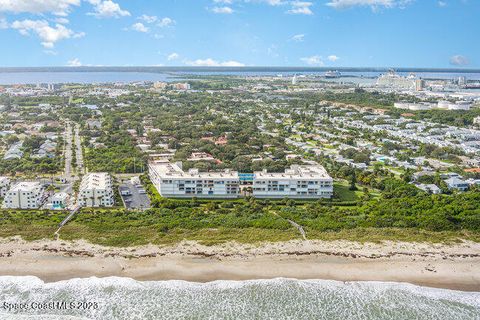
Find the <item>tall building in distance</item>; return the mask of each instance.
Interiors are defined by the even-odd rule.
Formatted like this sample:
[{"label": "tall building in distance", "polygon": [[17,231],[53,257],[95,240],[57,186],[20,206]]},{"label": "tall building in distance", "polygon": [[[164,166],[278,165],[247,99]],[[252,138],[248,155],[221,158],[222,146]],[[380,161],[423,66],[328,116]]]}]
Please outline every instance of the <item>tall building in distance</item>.
[{"label": "tall building in distance", "polygon": [[3,208],[22,209],[38,209],[42,204],[44,200],[44,190],[42,185],[38,182],[19,182],[12,187],[6,194],[4,199]]},{"label": "tall building in distance", "polygon": [[163,90],[167,88],[168,84],[169,83],[158,81],[153,83],[153,88]]},{"label": "tall building in distance", "polygon": [[319,165],[292,165],[290,169],[286,169],[284,173],[268,173],[266,170],[254,173],[253,188],[253,196],[259,198],[300,198],[304,199],[313,198],[331,198],[333,194],[333,180],[328,174],[324,167]]},{"label": "tall building in distance", "polygon": [[191,87],[189,83],[175,83],[174,85],[173,83],[173,88],[176,90],[190,90]]},{"label": "tall building in distance", "polygon": [[425,88],[425,80],[421,79],[416,79],[415,83],[416,87],[416,91],[423,91]]},{"label": "tall building in distance", "polygon": [[465,86],[467,83],[467,78],[465,76],[461,76],[456,79],[458,81],[456,81],[459,86]]},{"label": "tall building in distance", "polygon": [[83,207],[110,207],[114,205],[114,197],[112,184],[112,179],[109,174],[104,172],[100,173],[95,173],[91,172],[82,177],[82,181],[80,185],[78,196],[78,204]]}]

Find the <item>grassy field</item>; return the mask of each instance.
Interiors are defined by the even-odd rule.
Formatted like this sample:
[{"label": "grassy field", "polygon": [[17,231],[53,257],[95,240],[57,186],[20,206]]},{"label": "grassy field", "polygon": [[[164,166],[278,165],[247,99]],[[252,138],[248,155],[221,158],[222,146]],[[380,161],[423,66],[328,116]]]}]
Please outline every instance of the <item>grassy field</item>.
[{"label": "grassy field", "polygon": [[[338,200],[343,201],[357,201],[363,198],[365,194],[360,186],[359,188],[358,186],[358,190],[355,191],[349,190],[350,185],[347,181],[343,180],[344,181],[336,181],[334,184],[334,191],[338,197]],[[372,198],[378,198],[379,194],[378,191],[372,189],[368,189],[369,193]]]}]

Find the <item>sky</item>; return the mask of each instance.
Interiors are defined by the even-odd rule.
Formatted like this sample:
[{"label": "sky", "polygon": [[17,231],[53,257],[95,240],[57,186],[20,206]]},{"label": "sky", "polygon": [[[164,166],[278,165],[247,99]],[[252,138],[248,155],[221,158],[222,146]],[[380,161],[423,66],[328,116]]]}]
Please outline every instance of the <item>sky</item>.
[{"label": "sky", "polygon": [[340,67],[416,67],[441,68],[480,68],[480,0],[175,0],[0,0],[0,67],[70,66],[303,66]]}]

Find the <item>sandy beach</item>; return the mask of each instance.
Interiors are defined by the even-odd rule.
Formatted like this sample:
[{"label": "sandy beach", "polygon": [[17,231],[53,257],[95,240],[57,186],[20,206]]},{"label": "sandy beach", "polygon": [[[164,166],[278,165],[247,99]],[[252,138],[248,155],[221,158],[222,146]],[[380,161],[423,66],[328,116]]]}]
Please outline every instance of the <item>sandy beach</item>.
[{"label": "sandy beach", "polygon": [[47,240],[27,242],[17,237],[0,239],[0,275],[33,275],[50,282],[74,278],[115,276],[128,277],[138,280],[168,280],[172,279],[202,282],[218,280],[239,280],[275,278],[279,277],[303,279],[322,279],[346,281],[386,281],[405,282],[427,286],[469,291],[480,291],[480,243],[466,242],[450,245],[438,244],[390,242],[376,243],[360,243],[344,241],[294,241],[253,245],[230,243],[213,246],[205,246],[193,241],[185,241],[173,246],[156,246],[152,245],[125,248],[105,247],[82,241]]}]

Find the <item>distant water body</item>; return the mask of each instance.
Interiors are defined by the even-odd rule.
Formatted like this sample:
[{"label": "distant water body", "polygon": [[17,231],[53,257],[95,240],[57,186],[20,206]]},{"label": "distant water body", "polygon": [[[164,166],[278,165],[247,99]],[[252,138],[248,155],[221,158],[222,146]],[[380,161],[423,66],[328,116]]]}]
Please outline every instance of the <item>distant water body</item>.
[{"label": "distant water body", "polygon": [[[457,319],[467,320],[480,319],[480,293],[456,291],[421,287],[408,284],[376,282],[343,282],[318,280],[301,280],[285,279],[238,281],[217,281],[203,284],[181,281],[157,281],[141,282],[126,278],[111,277],[103,278],[75,279],[53,283],[46,283],[35,277],[13,277],[5,276],[0,278],[0,319],[7,319],[243,319],[327,319],[332,320],[369,319],[440,319],[444,320]],[[73,308],[57,308],[42,310],[31,308],[52,303],[59,305],[64,301]],[[27,306],[23,310],[9,311],[4,309],[5,303],[23,303]]]},{"label": "distant water body", "polygon": [[100,83],[114,83],[118,82],[125,83],[129,83],[147,81],[169,81],[170,78],[168,74],[162,73],[121,72],[0,72],[0,85],[31,84],[49,83],[47,84],[65,83],[93,84]]},{"label": "distant water body", "polygon": [[[323,76],[328,69],[324,68],[220,68],[195,68],[137,67],[123,68],[105,67],[102,68],[0,68],[0,85],[55,83],[79,83],[83,84],[110,83],[128,83],[146,81],[178,81],[190,74],[198,76],[204,75],[251,76],[279,76],[291,77],[295,75],[306,75]],[[407,75],[413,71],[419,78],[434,79],[453,79],[464,75],[468,80],[480,80],[480,70],[448,70],[426,69],[398,69],[398,74]],[[362,69],[350,68],[340,70],[342,77],[333,81],[345,81],[361,83],[370,81],[386,71],[385,69]]]}]

